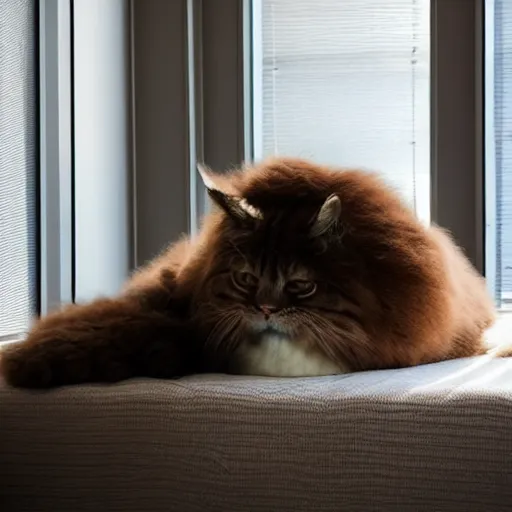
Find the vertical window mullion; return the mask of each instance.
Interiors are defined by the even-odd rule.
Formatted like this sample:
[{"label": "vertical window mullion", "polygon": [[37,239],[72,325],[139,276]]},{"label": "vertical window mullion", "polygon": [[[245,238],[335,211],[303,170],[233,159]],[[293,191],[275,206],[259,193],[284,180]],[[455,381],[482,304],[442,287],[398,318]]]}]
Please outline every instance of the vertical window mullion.
[{"label": "vertical window mullion", "polygon": [[64,303],[73,302],[73,268],[72,149],[71,131],[72,115],[71,26],[71,9],[70,0],[46,0],[39,3],[40,37],[39,45],[40,51],[40,247],[40,313],[45,314]]},{"label": "vertical window mullion", "polygon": [[189,229],[190,221],[190,184],[187,70],[187,0],[162,1],[132,0],[132,40],[134,145],[135,161],[134,192],[137,266],[143,264],[155,256],[167,245]]},{"label": "vertical window mullion", "polygon": [[495,51],[494,42],[495,37],[494,18],[494,0],[483,0],[485,4],[484,29],[484,75],[485,79],[484,96],[484,126],[485,188],[485,274],[487,278],[487,287],[498,304],[501,299],[500,285],[497,281],[497,252],[499,248],[497,233],[497,217],[496,158],[495,121],[495,93],[494,89],[495,77],[495,60],[494,55]]},{"label": "vertical window mullion", "polygon": [[432,0],[431,7],[432,44],[431,51],[431,67],[432,87],[431,114],[432,118],[431,149],[432,174],[431,185],[431,211],[433,221],[450,231],[480,272],[484,271],[483,159],[482,154],[483,120],[480,114],[482,87],[479,61],[482,57],[481,41],[478,28],[483,19],[480,0]]},{"label": "vertical window mullion", "polygon": [[247,143],[244,129],[246,121],[246,89],[244,82],[244,58],[244,12],[249,3],[242,0],[227,0],[222,2],[202,2],[202,25],[203,89],[204,159],[207,164],[220,171],[239,164],[246,158],[245,152]]}]

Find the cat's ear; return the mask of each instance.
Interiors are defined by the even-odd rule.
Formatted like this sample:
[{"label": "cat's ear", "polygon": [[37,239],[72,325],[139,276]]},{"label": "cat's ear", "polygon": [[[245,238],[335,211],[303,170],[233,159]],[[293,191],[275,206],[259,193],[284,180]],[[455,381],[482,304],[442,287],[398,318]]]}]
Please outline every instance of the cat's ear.
[{"label": "cat's ear", "polygon": [[313,237],[321,236],[331,230],[339,221],[341,210],[341,199],[335,194],[331,194],[326,200],[316,215],[311,226],[310,235]]},{"label": "cat's ear", "polygon": [[214,173],[205,166],[198,164],[197,168],[209,195],[212,200],[229,215],[236,220],[241,221],[246,221],[262,219],[263,217],[261,210],[249,204],[245,198],[235,195],[229,193],[224,190],[222,185],[216,177]]}]

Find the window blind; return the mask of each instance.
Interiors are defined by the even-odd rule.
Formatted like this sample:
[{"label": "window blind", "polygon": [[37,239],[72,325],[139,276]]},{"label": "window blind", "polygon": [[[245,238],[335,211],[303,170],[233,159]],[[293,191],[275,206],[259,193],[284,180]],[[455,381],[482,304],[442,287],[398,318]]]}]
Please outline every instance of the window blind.
[{"label": "window blind", "polygon": [[354,166],[382,172],[389,183],[396,187],[426,221],[429,217],[430,135],[429,73],[430,23],[430,0],[260,0],[255,2],[254,31],[255,53],[254,93],[256,113],[254,131],[262,154],[255,157],[277,154],[304,157],[342,166]]},{"label": "window blind", "polygon": [[496,245],[494,254],[487,254],[487,257],[496,258],[495,294],[499,305],[512,305],[512,2],[508,0],[494,0],[494,84],[487,84],[494,89],[494,132],[495,154],[495,181],[496,198],[486,198],[490,201],[495,201],[496,217]]},{"label": "window blind", "polygon": [[36,102],[35,7],[34,0],[0,0],[0,341],[15,337],[25,332],[36,309],[37,290],[36,285],[36,179],[37,171]]}]

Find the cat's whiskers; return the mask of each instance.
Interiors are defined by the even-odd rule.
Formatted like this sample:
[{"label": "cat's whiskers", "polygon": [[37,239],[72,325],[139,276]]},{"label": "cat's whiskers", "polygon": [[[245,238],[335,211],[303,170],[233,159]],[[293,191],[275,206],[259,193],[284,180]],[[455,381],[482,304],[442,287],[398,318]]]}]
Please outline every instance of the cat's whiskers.
[{"label": "cat's whiskers", "polygon": [[[374,348],[367,336],[363,333],[359,336],[352,331],[354,328],[360,330],[362,329],[349,319],[346,327],[337,324],[325,317],[313,311],[301,309],[301,325],[308,332],[316,346],[320,350],[332,360],[337,363],[351,366],[352,369],[357,369],[363,367],[362,355],[373,355],[375,352]],[[340,311],[340,317],[344,314]]]},{"label": "cat's whiskers", "polygon": [[235,349],[240,340],[239,329],[243,316],[239,308],[231,308],[222,310],[215,308],[210,312],[210,316],[214,318],[213,326],[206,339],[205,345],[216,353],[222,345],[222,350],[228,353]]}]

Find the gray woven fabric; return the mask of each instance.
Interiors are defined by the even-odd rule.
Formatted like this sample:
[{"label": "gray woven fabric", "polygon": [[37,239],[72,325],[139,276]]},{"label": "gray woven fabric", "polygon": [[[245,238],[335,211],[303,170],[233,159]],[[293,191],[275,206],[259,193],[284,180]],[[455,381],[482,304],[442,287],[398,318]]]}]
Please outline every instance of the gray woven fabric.
[{"label": "gray woven fabric", "polygon": [[484,357],[396,371],[370,372],[337,377],[298,379],[272,379],[248,377],[200,376],[173,382],[145,380],[132,381],[110,386],[82,386],[45,392],[27,392],[0,387],[0,511],[145,511],[365,511],[512,511],[512,360],[491,360]]}]

